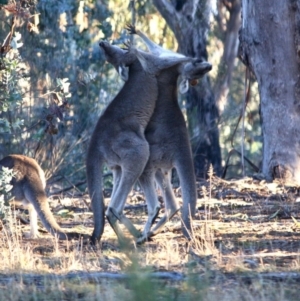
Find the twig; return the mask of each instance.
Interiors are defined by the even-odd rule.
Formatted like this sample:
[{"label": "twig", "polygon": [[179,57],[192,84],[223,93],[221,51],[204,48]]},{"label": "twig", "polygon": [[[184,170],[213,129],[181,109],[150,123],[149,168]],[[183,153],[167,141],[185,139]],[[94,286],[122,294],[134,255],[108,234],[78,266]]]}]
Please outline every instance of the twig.
[{"label": "twig", "polygon": [[[222,179],[224,179],[226,175],[228,167],[229,167],[229,161],[231,157],[234,153],[237,153],[241,158],[242,156],[242,155],[239,151],[235,149],[231,149],[229,153],[225,164],[224,169],[222,176]],[[259,172],[260,169],[245,156],[243,156],[243,159],[253,168],[255,172]]]},{"label": "twig", "polygon": [[[45,275],[21,274],[14,274],[8,275],[3,273],[0,278],[0,283],[11,283],[13,280],[20,281],[27,284],[34,283],[39,283],[42,288],[44,283],[48,283],[49,280],[55,281],[60,280],[78,280],[90,283],[99,283],[102,279],[122,280],[129,279],[131,275],[129,274],[120,273],[98,272],[73,272],[65,275],[49,274]],[[175,281],[181,281],[185,279],[185,275],[181,273],[173,272],[154,272],[147,274],[150,279],[158,279],[163,280],[163,279]]]},{"label": "twig", "polygon": [[[0,283],[11,284],[14,280],[20,283],[20,281],[28,285],[31,284],[35,284],[41,288],[50,281],[75,280],[82,282],[94,283],[98,284],[101,280],[105,280],[109,279],[114,280],[126,280],[131,278],[131,274],[102,272],[73,272],[64,275],[50,274],[45,275],[23,274],[1,274]],[[276,282],[291,281],[300,282],[300,273],[292,272],[267,272],[265,273],[252,274],[220,273],[212,273],[208,276],[210,280],[219,280],[223,282],[227,279],[233,279],[240,282],[249,283],[258,279],[271,280]],[[174,272],[153,272],[148,274],[149,279],[169,280],[176,281],[183,281],[187,280],[187,276],[182,273]],[[206,274],[202,275],[198,275],[199,279],[204,278],[208,278]]]},{"label": "twig", "polygon": [[71,184],[71,186],[64,188],[58,191],[56,191],[50,194],[51,195],[57,195],[63,193],[72,189],[76,189],[77,191],[82,192],[78,190],[77,187],[82,185],[86,183],[86,180],[81,181],[75,184],[71,183],[67,178],[63,177],[61,177]]},{"label": "twig", "polygon": [[[135,0],[130,0],[129,8],[131,11],[131,25],[134,26],[135,26],[136,20],[136,15],[135,4]],[[130,35],[130,44],[133,45],[134,43],[134,35],[132,35],[134,34]]]},{"label": "twig", "polygon": [[[240,114],[236,125],[230,140],[232,148],[233,146],[234,148],[233,140],[235,136],[237,129],[242,118],[244,110],[244,108],[243,108]],[[246,101],[244,104],[245,108],[246,107],[250,99],[251,93],[251,82],[249,79],[249,83],[247,88]]]},{"label": "twig", "polygon": [[[245,129],[245,111],[247,103],[247,96],[250,83],[249,76],[249,70],[247,66],[245,72],[245,77],[244,94],[244,98],[242,114],[242,132],[241,139],[241,157],[242,173],[243,177],[245,176],[245,172],[244,155],[244,147]],[[247,84],[248,82],[249,80],[249,84]]]}]

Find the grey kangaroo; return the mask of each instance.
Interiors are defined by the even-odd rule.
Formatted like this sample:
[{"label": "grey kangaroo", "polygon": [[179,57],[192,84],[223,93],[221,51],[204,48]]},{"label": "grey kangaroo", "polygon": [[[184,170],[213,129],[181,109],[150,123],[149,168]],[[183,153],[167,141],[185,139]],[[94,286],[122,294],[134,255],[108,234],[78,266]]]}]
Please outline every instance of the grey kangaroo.
[{"label": "grey kangaroo", "polygon": [[[196,59],[194,59],[190,62],[185,62],[171,67],[162,71],[157,78],[158,84],[158,97],[155,109],[149,123],[146,128],[145,135],[150,147],[150,156],[147,164],[139,180],[146,197],[148,212],[148,219],[144,229],[142,237],[138,239],[140,243],[161,231],[164,224],[170,219],[179,211],[180,207],[174,195],[170,181],[170,172],[174,166],[179,177],[183,198],[182,218],[183,226],[183,233],[187,238],[191,238],[191,222],[190,217],[194,217],[197,197],[196,186],[192,155],[188,134],[184,117],[179,106],[177,96],[177,82],[180,75],[183,77],[183,84],[181,83],[182,90],[186,92],[188,85],[188,81],[200,78],[213,68],[210,63]],[[182,57],[182,55],[164,49],[154,43],[143,33],[132,26],[128,25],[127,29],[133,34],[139,35],[152,53],[160,57],[169,57],[175,56]],[[160,207],[157,198],[155,190],[155,179],[162,190],[165,203],[165,214],[151,230],[151,228],[159,212]],[[147,69],[147,64],[143,67]]]},{"label": "grey kangaroo", "polygon": [[[114,184],[110,203],[105,213],[108,220],[121,242],[124,238],[118,222],[122,222],[134,237],[138,238],[140,233],[123,213],[123,209],[128,195],[133,185],[142,173],[149,158],[149,145],[144,134],[145,129],[154,110],[158,92],[157,76],[162,70],[189,60],[189,58],[159,58],[155,56],[130,47],[128,51],[121,49],[101,40],[99,45],[103,49],[107,61],[113,65],[119,73],[124,74],[127,80],[122,88],[100,117],[91,138],[88,150],[86,163],[88,187],[94,218],[94,229],[91,241],[94,245],[100,239],[104,229],[104,202],[102,192],[102,167],[106,163],[113,172]],[[146,73],[143,68],[138,57],[149,66]],[[123,71],[128,67],[128,76]]]},{"label": "grey kangaroo", "polygon": [[35,239],[38,235],[37,216],[39,216],[44,226],[53,236],[57,236],[59,239],[63,240],[79,238],[82,234],[74,232],[64,232],[57,223],[50,209],[47,197],[45,191],[46,182],[44,172],[34,159],[21,155],[9,155],[0,160],[0,167],[6,167],[14,170],[15,176],[11,179],[12,190],[12,194],[16,201],[21,201],[28,207],[30,220],[30,237]]}]

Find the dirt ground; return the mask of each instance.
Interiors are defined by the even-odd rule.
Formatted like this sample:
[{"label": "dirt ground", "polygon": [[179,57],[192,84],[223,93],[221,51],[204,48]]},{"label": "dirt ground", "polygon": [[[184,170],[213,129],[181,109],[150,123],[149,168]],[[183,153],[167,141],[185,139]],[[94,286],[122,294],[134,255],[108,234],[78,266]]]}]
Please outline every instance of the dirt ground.
[{"label": "dirt ground", "polygon": [[[133,262],[130,254],[134,253],[140,266],[157,273],[167,273],[167,278],[182,277],[190,272],[217,278],[221,275],[227,275],[232,280],[238,275],[246,278],[254,273],[276,281],[283,281],[288,278],[300,282],[300,252],[300,187],[285,186],[277,182],[273,183],[247,178],[240,180],[225,181],[218,178],[213,178],[208,181],[198,182],[198,191],[197,214],[194,221],[193,234],[194,238],[192,242],[187,242],[181,233],[181,227],[179,215],[169,221],[164,230],[150,241],[140,246],[136,246],[132,240],[130,252],[122,250],[113,231],[107,222],[100,246],[96,251],[87,245],[82,244],[82,252],[93,261],[97,262],[95,268],[89,268],[90,272],[100,271],[104,273],[121,273]],[[76,192],[71,192],[67,195],[50,198],[52,210],[59,223],[64,227],[80,229],[83,233],[91,233],[93,228],[92,214],[89,208],[89,199],[87,195],[76,195]],[[22,239],[22,243],[31,246],[35,255],[44,257],[55,252],[55,248],[67,252],[73,248],[78,248],[78,242],[74,243],[59,241],[56,246],[50,238],[49,234],[41,231],[41,238],[36,240]],[[143,193],[134,190],[129,197],[125,209],[125,213],[135,224],[137,228],[142,229],[147,217],[146,207]],[[27,211],[18,210],[18,214],[24,222],[27,217]],[[20,224],[22,232],[29,231],[29,225]],[[181,189],[175,189],[175,195],[181,200]],[[162,209],[160,215],[165,210],[161,201]]]}]

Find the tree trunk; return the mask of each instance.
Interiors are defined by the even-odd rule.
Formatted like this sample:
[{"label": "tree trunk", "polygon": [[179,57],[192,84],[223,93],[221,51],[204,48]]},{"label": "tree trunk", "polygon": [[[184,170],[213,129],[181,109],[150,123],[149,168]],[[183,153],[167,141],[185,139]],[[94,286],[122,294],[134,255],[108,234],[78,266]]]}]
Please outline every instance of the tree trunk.
[{"label": "tree trunk", "polygon": [[[217,125],[219,115],[209,78],[206,74],[197,86],[190,88],[187,97],[187,111],[190,131],[192,138],[196,176],[204,179],[207,175],[207,171],[210,164],[212,164],[216,175],[221,175],[221,151],[219,141],[219,131]],[[210,11],[205,0],[196,1],[192,0],[175,1],[159,0],[153,0],[154,4],[174,33],[179,45],[179,51],[188,56],[202,58],[207,60],[207,53],[206,48]]]},{"label": "tree trunk", "polygon": [[262,171],[268,180],[277,178],[294,182],[300,183],[300,70],[300,6],[299,1],[243,0],[242,17],[242,29],[240,33],[241,57],[243,61],[255,75],[259,86],[263,140],[263,150]]},{"label": "tree trunk", "polygon": [[[226,105],[230,86],[231,84],[231,80],[237,57],[239,41],[238,39],[238,35],[241,23],[241,0],[224,0],[222,1],[218,1],[218,18],[217,18],[219,30],[222,36],[222,40],[224,41],[224,49],[221,61],[218,67],[218,73],[215,86],[214,87],[214,93],[220,116],[222,114]],[[227,13],[229,13],[229,18],[226,17]],[[224,12],[224,7],[227,9]]]}]

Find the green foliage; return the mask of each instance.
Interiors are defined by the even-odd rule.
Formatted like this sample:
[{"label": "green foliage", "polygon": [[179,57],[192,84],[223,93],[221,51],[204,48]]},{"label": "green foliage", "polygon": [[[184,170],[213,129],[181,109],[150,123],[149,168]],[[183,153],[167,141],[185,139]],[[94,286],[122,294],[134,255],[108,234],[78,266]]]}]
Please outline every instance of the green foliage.
[{"label": "green foliage", "polygon": [[7,202],[10,197],[10,192],[12,188],[11,181],[15,174],[13,170],[5,167],[1,167],[3,168],[0,171],[0,219],[2,219],[3,220],[6,216],[9,209],[9,206]]},{"label": "green foliage", "polygon": [[[105,59],[98,45],[100,39],[109,39],[121,43],[128,37],[124,29],[125,24],[132,21],[132,13],[129,1],[74,1],[70,0],[50,1],[23,1],[9,2],[19,4],[29,15],[34,16],[29,19],[37,31],[28,31],[28,21],[18,23],[15,29],[18,33],[14,35],[11,44],[12,49],[5,55],[0,58],[0,154],[19,153],[35,157],[41,164],[51,182],[60,180],[60,185],[69,185],[65,179],[73,183],[80,182],[85,178],[85,156],[90,137],[98,118],[109,102],[119,90],[122,84],[115,71],[109,64],[105,64]],[[136,22],[137,26],[147,33],[156,42],[169,49],[176,50],[177,45],[174,35],[166,25],[165,20],[159,15],[150,1],[135,0]],[[231,136],[239,114],[243,95],[243,68],[237,68],[228,99],[228,105],[221,119],[221,141],[224,160],[231,148]],[[261,155],[260,126],[257,111],[257,99],[247,107],[246,126],[246,156],[257,164]],[[0,18],[5,21],[0,24],[0,41],[4,41],[9,29],[13,15],[6,13],[2,8]],[[234,145],[239,149],[240,139],[240,131],[234,137]],[[240,166],[230,168],[230,176],[240,173]],[[217,26],[215,31],[210,33],[210,41],[219,38]],[[110,179],[106,178],[107,186],[110,186]],[[230,163],[238,164],[239,158]],[[137,37],[137,46],[141,45]],[[214,70],[218,69],[214,61]],[[215,49],[208,51],[213,54]]]},{"label": "green foliage", "polygon": [[147,15],[155,13],[154,5],[152,5],[150,1],[144,0],[136,0],[135,3],[137,15],[141,18],[142,17],[148,16]]},{"label": "green foliage", "polygon": [[0,133],[8,133],[10,134],[21,128],[24,122],[24,121],[11,113],[14,111],[21,105],[22,101],[22,88],[20,82],[24,77],[24,75],[22,67],[22,63],[18,49],[24,44],[20,42],[21,37],[21,33],[16,33],[11,42],[11,50],[7,52],[5,56],[0,56],[0,114],[2,111],[2,116],[0,119]]},{"label": "green foliage", "polygon": [[[201,283],[199,283],[199,274],[194,274],[190,271],[187,278],[180,283],[164,281],[154,276],[156,274],[148,267],[143,267],[140,263],[141,257],[140,259],[137,252],[132,253],[124,251],[126,254],[130,262],[129,266],[125,270],[128,277],[126,280],[126,286],[130,293],[126,296],[122,290],[120,292],[120,296],[122,300],[138,301],[142,300],[145,301],[154,301],[163,300],[168,301],[179,300],[200,301],[205,299],[209,285],[207,282],[202,279]],[[174,273],[174,277],[176,278],[176,273]]]},{"label": "green foliage", "polygon": [[[58,120],[55,129],[55,136],[46,135],[41,129],[46,127],[49,120],[45,119],[35,128],[36,132],[42,134],[39,138],[39,147],[35,157],[41,162],[47,178],[55,176],[63,180],[67,178],[73,181],[82,181],[85,177],[85,168],[84,164],[87,144],[96,120],[110,98],[109,90],[103,78],[109,69],[103,66],[104,61],[98,43],[100,35],[105,39],[112,34],[111,25],[107,20],[110,16],[110,12],[105,5],[91,1],[77,1],[63,0],[58,2],[40,1],[36,7],[39,14],[39,34],[34,36],[24,30],[24,34],[31,42],[22,54],[31,64],[31,92],[35,100],[35,112],[48,116],[53,110],[51,104],[56,97],[60,98],[57,92],[57,78],[68,78],[69,90],[72,96],[68,100],[68,106]],[[40,98],[41,89],[47,101],[47,110]],[[105,91],[105,97],[99,101],[99,90]],[[35,88],[38,81],[39,89]],[[59,112],[56,105],[54,110]]]},{"label": "green foliage", "polygon": [[11,181],[15,174],[13,170],[6,167],[2,167],[2,168],[0,171],[0,192],[1,194],[5,194],[9,192],[12,188]]},{"label": "green foliage", "polygon": [[[28,31],[28,26],[18,27],[19,34],[11,43],[12,49],[2,59],[1,93],[3,88],[6,92],[1,94],[0,134],[4,133],[0,137],[0,152],[2,156],[11,153],[20,153],[35,157],[41,164],[46,173],[47,178],[60,175],[77,180],[85,179],[85,171],[84,167],[86,146],[96,119],[111,97],[110,87],[106,88],[106,84],[99,85],[103,76],[102,71],[107,74],[111,70],[106,66],[102,69],[104,61],[98,44],[100,27],[103,39],[109,37],[112,33],[111,24],[107,20],[111,14],[105,4],[101,4],[94,1],[77,1],[63,0],[58,2],[38,1],[36,7],[29,5],[24,6],[28,1],[17,1],[17,5],[24,7],[31,15],[35,15],[34,24],[36,31]],[[8,21],[1,24],[4,35],[0,37],[0,41],[5,39],[7,33],[11,29],[4,24],[10,24],[13,15],[0,10],[0,17]],[[99,102],[99,90],[103,91],[104,98]],[[20,48],[21,38],[25,45]]]},{"label": "green foliage", "polygon": [[[118,91],[122,84],[115,71],[109,64],[105,64],[104,57],[98,45],[100,39],[125,37],[124,27],[126,23],[131,21],[131,12],[128,7],[129,1],[106,2],[61,0],[56,2],[42,1],[37,2],[36,8],[32,6],[25,7],[36,18],[32,21],[37,28],[35,32],[29,32],[25,26],[16,28],[22,35],[15,42],[16,48],[22,39],[24,46],[17,49],[21,55],[22,68],[15,67],[22,87],[14,97],[19,99],[20,105],[13,105],[13,113],[9,111],[6,118],[0,115],[0,125],[5,135],[0,136],[0,154],[5,155],[11,153],[20,153],[35,157],[45,170],[46,178],[59,179],[62,186],[66,178],[73,182],[85,180],[85,168],[84,164],[87,145],[93,129],[102,111]],[[146,1],[136,1],[136,7],[139,21],[145,24],[145,32],[151,27],[145,20],[145,16],[151,14],[155,15],[158,22],[158,27],[151,25],[152,31],[155,35],[154,39],[161,43],[166,42],[172,44],[172,35],[161,36],[161,31],[166,32],[165,23],[162,18],[158,18],[153,5]],[[68,107],[65,107],[62,113],[60,107],[63,103],[65,96],[61,96],[58,84],[57,78],[63,79],[68,78],[69,88],[71,96],[68,100]],[[6,18],[7,22],[0,25],[5,33],[8,29],[4,24],[10,24],[11,15],[4,15],[0,10],[0,17]],[[6,38],[0,34],[0,40]],[[8,82],[12,85],[12,79]]]}]

